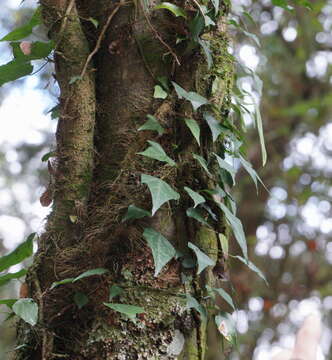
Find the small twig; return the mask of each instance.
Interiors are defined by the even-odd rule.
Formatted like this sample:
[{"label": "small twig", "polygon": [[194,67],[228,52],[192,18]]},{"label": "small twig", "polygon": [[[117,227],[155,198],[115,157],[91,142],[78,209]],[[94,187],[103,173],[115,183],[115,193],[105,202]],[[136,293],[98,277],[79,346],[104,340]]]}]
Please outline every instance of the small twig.
[{"label": "small twig", "polygon": [[95,47],[92,52],[91,52],[87,58],[80,76],[82,79],[85,74],[88,66],[92,58],[97,52],[99,49],[101,45],[102,40],[110,23],[112,19],[118,11],[121,6],[123,5],[123,1],[120,1],[114,9],[108,18],[100,33],[96,43]]},{"label": "small twig", "polygon": [[143,13],[146,20],[149,26],[157,38],[168,50],[174,58],[179,66],[181,65],[181,64],[176,54],[173,50],[162,38],[158,32],[153,26],[149,18],[143,8]]}]

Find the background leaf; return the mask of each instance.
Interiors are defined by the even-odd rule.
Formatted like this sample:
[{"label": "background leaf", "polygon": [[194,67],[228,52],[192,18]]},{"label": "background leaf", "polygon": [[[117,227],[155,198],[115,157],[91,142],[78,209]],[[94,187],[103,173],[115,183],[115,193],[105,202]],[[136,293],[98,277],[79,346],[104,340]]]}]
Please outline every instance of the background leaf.
[{"label": "background leaf", "polygon": [[260,269],[256,267],[256,265],[249,260],[247,260],[242,257],[238,255],[236,256],[231,256],[238,259],[246,265],[253,271],[257,273],[259,277],[261,277],[265,282],[268,285],[267,279],[266,278]]},{"label": "background leaf", "polygon": [[221,288],[213,288],[213,290],[223,298],[233,309],[234,310],[235,310],[235,306],[233,302],[232,298],[226,291]]},{"label": "background leaf", "polygon": [[207,123],[211,131],[213,139],[213,142],[215,142],[220,134],[221,134],[222,130],[220,123],[218,122],[212,114],[208,112],[204,112],[203,115],[203,116]]},{"label": "background leaf", "polygon": [[164,128],[163,128],[155,117],[151,115],[147,115],[148,120],[138,129],[138,131],[147,130],[153,131],[157,131],[160,137],[164,132]]},{"label": "background leaf", "polygon": [[207,161],[202,157],[196,154],[193,154],[193,158],[197,160],[202,167],[211,178],[212,176],[212,175],[209,170],[208,167]]},{"label": "background leaf", "polygon": [[185,118],[184,120],[187,126],[190,130],[192,134],[196,140],[199,146],[200,146],[200,128],[197,122],[193,119]]},{"label": "background leaf", "polygon": [[124,222],[128,220],[137,219],[139,219],[147,216],[149,217],[151,216],[151,212],[148,211],[135,206],[136,205],[129,205],[126,215],[123,217],[122,222]]},{"label": "background leaf", "polygon": [[155,9],[166,9],[173,13],[176,17],[182,17],[186,18],[186,14],[184,10],[178,6],[172,3],[168,2],[162,2],[161,4],[155,7]]},{"label": "background leaf", "polygon": [[190,101],[195,111],[200,107],[205,104],[208,104],[208,100],[195,92],[188,92],[180,86],[174,82],[172,82],[172,83],[179,98],[184,98],[189,101]]},{"label": "background leaf", "polygon": [[194,309],[201,315],[201,320],[206,321],[207,321],[207,312],[204,306],[199,303],[196,298],[195,298],[189,294],[186,294],[187,302],[186,307],[189,309],[193,308]]},{"label": "background leaf", "polygon": [[206,221],[202,215],[197,209],[193,208],[188,208],[186,211],[186,215],[189,217],[191,217],[200,222],[204,225],[210,227],[209,223]]},{"label": "background leaf", "polygon": [[153,141],[147,140],[150,145],[145,151],[137,153],[140,155],[155,159],[160,161],[165,162],[172,166],[176,166],[176,163],[166,154],[161,145]]},{"label": "background leaf", "polygon": [[76,292],[74,296],[74,301],[75,303],[78,307],[80,309],[88,303],[89,301],[88,297],[83,293],[81,292]]},{"label": "background leaf", "polygon": [[163,235],[151,228],[145,228],[143,235],[152,251],[155,267],[155,272],[154,276],[157,276],[163,267],[165,265],[176,255],[176,251],[172,245]]},{"label": "background leaf", "polygon": [[23,269],[19,271],[14,273],[9,273],[2,276],[0,276],[0,286],[2,286],[9,282],[9,281],[13,279],[17,279],[21,277],[26,275],[27,271],[26,269]]},{"label": "background leaf", "polygon": [[145,312],[144,308],[136,306],[124,304],[110,303],[104,303],[104,305],[116,311],[126,315],[127,316],[132,320],[134,320],[135,319],[137,314],[143,313]]},{"label": "background leaf", "polygon": [[188,187],[184,187],[185,190],[194,202],[194,208],[200,204],[205,202],[205,198],[201,195],[195,191]]},{"label": "background leaf", "polygon": [[1,86],[6,83],[9,82],[16,80],[27,75],[31,74],[33,70],[33,66],[29,63],[22,62],[15,60],[12,61],[4,65],[0,66],[0,86]]}]

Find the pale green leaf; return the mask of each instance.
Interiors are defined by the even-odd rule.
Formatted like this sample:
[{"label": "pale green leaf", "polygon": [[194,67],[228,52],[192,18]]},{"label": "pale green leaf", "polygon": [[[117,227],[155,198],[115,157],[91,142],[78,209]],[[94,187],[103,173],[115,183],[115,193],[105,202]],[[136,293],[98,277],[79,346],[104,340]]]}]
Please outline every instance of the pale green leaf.
[{"label": "pale green leaf", "polygon": [[219,5],[220,7],[219,3],[219,0],[211,0],[211,1],[213,5],[215,10],[215,14],[217,14],[219,10]]},{"label": "pale green leaf", "polygon": [[72,283],[74,279],[75,278],[66,278],[64,279],[59,281],[53,282],[50,288],[51,290],[58,286],[59,285],[67,284],[68,283]]},{"label": "pale green leaf", "polygon": [[133,320],[135,319],[137,314],[140,314],[145,312],[144,308],[136,306],[124,304],[110,303],[104,303],[104,305],[110,308],[115,311],[116,311],[125,315],[130,319]]},{"label": "pale green leaf", "polygon": [[208,100],[195,92],[188,92],[180,86],[174,82],[172,82],[172,83],[179,98],[181,99],[183,98],[191,102],[192,105],[195,111],[200,107],[203,105],[208,104]]},{"label": "pale green leaf", "polygon": [[189,217],[191,217],[198,221],[204,225],[210,227],[209,223],[206,221],[202,215],[199,210],[192,208],[188,208],[186,212],[186,215]]},{"label": "pale green leaf", "polygon": [[222,203],[218,202],[216,202],[217,204],[224,213],[226,217],[227,222],[229,223],[233,231],[235,237],[246,259],[248,258],[247,244],[242,224],[240,220]]},{"label": "pale green leaf", "polygon": [[23,269],[19,271],[14,273],[8,273],[2,276],[0,276],[0,286],[2,286],[6,284],[11,280],[13,279],[17,279],[21,277],[26,275],[27,271],[26,269]]},{"label": "pale green leaf", "polygon": [[200,204],[205,202],[205,198],[201,195],[198,193],[194,191],[190,188],[188,187],[184,187],[185,190],[194,202],[194,208]]},{"label": "pale green leaf", "polygon": [[75,278],[74,277],[73,283],[81,279],[92,276],[96,275],[100,275],[104,274],[108,272],[108,270],[104,268],[96,268],[84,272]]},{"label": "pale green leaf", "polygon": [[0,86],[1,86],[6,83],[9,82],[16,80],[27,75],[31,74],[33,70],[33,66],[30,64],[31,63],[14,60],[4,65],[0,66]]},{"label": "pale green leaf", "polygon": [[235,310],[235,306],[231,296],[224,290],[221,288],[213,288],[213,290],[221,296],[233,309],[234,310]]},{"label": "pale green leaf", "polygon": [[160,179],[146,174],[142,174],[141,179],[142,183],[147,185],[150,191],[152,198],[152,202],[153,206],[152,211],[152,217],[160,207],[166,202],[170,200],[179,200],[180,196],[177,192],[172,189],[166,182]]},{"label": "pale green leaf", "polygon": [[205,112],[204,111],[203,116],[207,123],[212,133],[213,142],[215,142],[218,138],[222,131],[222,128],[220,124],[211,113],[207,112]]},{"label": "pale green leaf", "polygon": [[91,17],[88,19],[95,27],[96,28],[98,28],[99,24],[98,20],[95,19]]},{"label": "pale green leaf", "polygon": [[249,260],[247,260],[242,257],[238,255],[236,256],[231,256],[238,259],[246,265],[253,271],[257,273],[259,277],[261,277],[265,282],[268,285],[267,279],[266,278],[261,270],[253,263]]},{"label": "pale green leaf", "polygon": [[247,161],[240,155],[239,154],[239,158],[241,163],[252,179],[256,187],[257,192],[258,190],[258,181],[262,184],[264,188],[268,191],[263,182],[257,173],[253,168],[251,164]]},{"label": "pale green leaf", "polygon": [[265,144],[263,128],[261,116],[259,108],[257,104],[255,102],[255,116],[256,124],[259,136],[261,149],[262,157],[262,165],[265,166],[267,159],[267,154]]},{"label": "pale green leaf", "polygon": [[168,2],[162,2],[161,4],[155,7],[155,9],[166,9],[173,13],[176,17],[182,17],[186,18],[186,14],[184,10],[180,7],[172,3]]},{"label": "pale green leaf", "polygon": [[161,86],[157,85],[154,88],[154,92],[153,97],[159,99],[164,99],[168,96],[167,92],[165,92]]},{"label": "pale green leaf", "polygon": [[226,259],[228,258],[229,250],[229,245],[227,237],[224,234],[220,233],[219,232],[218,236],[220,243],[223,254],[223,255]]},{"label": "pale green leaf", "polygon": [[152,253],[154,260],[155,268],[155,272],[154,276],[157,276],[163,267],[176,255],[176,251],[172,245],[163,235],[151,228],[145,228],[143,235],[152,251]]},{"label": "pale green leaf", "polygon": [[195,298],[189,294],[186,294],[187,301],[186,306],[187,309],[191,309],[192,308],[196,310],[201,316],[201,320],[206,321],[207,319],[207,312],[204,306],[199,303],[196,298]]},{"label": "pale green leaf", "polygon": [[193,154],[193,158],[196,159],[201,166],[206,172],[211,178],[212,176],[212,175],[208,169],[208,165],[205,159],[202,157],[196,154]]},{"label": "pale green leaf", "polygon": [[189,242],[188,243],[188,247],[193,250],[197,258],[198,266],[197,274],[200,274],[206,267],[211,266],[215,266],[215,262],[208,256],[196,246],[193,243]]},{"label": "pale green leaf", "polygon": [[204,40],[200,38],[198,38],[198,41],[202,48],[207,61],[208,67],[209,70],[213,64],[213,60],[211,51],[210,46],[210,42],[206,40]]},{"label": "pale green leaf", "polygon": [[147,115],[148,120],[147,121],[147,122],[142,125],[138,130],[139,131],[146,130],[157,131],[160,137],[164,132],[164,128],[163,128],[155,117],[151,115]]},{"label": "pale green leaf", "polygon": [[88,303],[89,301],[88,297],[85,294],[81,292],[76,292],[74,295],[74,301],[75,303],[78,307],[80,309]]},{"label": "pale green leaf", "polygon": [[82,77],[79,75],[75,76],[72,76],[69,81],[70,86],[71,85],[78,81],[82,80]]},{"label": "pale green leaf", "polygon": [[129,205],[126,215],[123,217],[122,222],[124,222],[128,220],[137,219],[139,219],[147,216],[149,217],[151,216],[151,212],[148,211],[135,206],[136,205]]},{"label": "pale green leaf", "polygon": [[38,306],[33,299],[29,298],[23,298],[18,300],[17,300],[13,306],[12,307],[13,312],[22,319],[26,322],[33,326],[37,324],[38,320]]},{"label": "pale green leaf", "polygon": [[144,156],[161,161],[161,162],[165,162],[172,166],[176,166],[176,163],[166,154],[161,145],[153,141],[148,140],[150,147],[148,147],[145,151],[137,153],[140,155]]},{"label": "pale green leaf", "polygon": [[190,130],[192,134],[196,140],[199,146],[200,144],[200,128],[197,122],[193,119],[185,118],[184,120],[187,126]]},{"label": "pale green leaf", "polygon": [[25,259],[31,256],[33,252],[33,240],[36,234],[37,233],[31,233],[24,242],[17,247],[17,248],[7,255],[1,257],[0,260],[0,272],[8,268],[21,262]]}]

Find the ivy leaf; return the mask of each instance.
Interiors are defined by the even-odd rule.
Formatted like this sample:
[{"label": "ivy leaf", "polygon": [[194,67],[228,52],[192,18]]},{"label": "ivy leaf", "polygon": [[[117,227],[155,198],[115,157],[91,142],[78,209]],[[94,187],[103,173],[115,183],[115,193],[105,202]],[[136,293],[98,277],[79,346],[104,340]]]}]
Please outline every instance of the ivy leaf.
[{"label": "ivy leaf", "polygon": [[212,3],[215,9],[215,12],[216,16],[219,10],[219,9],[220,4],[219,6],[219,0],[211,0]]},{"label": "ivy leaf", "polygon": [[192,134],[196,140],[199,146],[200,146],[200,128],[197,122],[193,119],[185,118],[184,120],[187,126],[190,130]]},{"label": "ivy leaf", "polygon": [[240,220],[234,215],[232,213],[223,203],[217,202],[216,201],[217,204],[224,213],[226,217],[227,222],[229,223],[233,231],[235,237],[237,241],[240,246],[242,251],[245,258],[248,259],[247,245],[245,236],[242,224]]},{"label": "ivy leaf", "polygon": [[233,167],[232,165],[231,165],[216,154],[214,153],[215,156],[217,160],[218,164],[220,168],[225,170],[230,174],[232,178],[233,184],[235,184],[235,179],[236,171]]},{"label": "ivy leaf", "polygon": [[33,70],[33,66],[29,63],[22,62],[15,60],[12,61],[4,65],[0,66],[0,86],[1,86],[6,83],[9,82],[16,80],[27,75],[31,74]]},{"label": "ivy leaf", "polygon": [[201,316],[203,321],[206,321],[207,319],[207,312],[204,306],[199,303],[194,297],[189,294],[186,294],[187,301],[186,308],[189,309],[193,308],[194,309],[198,312],[199,312]]},{"label": "ivy leaf", "polygon": [[233,320],[231,314],[224,312],[216,316],[215,317],[215,322],[219,331],[224,337],[226,340],[232,343],[232,345],[236,345],[236,328]]},{"label": "ivy leaf", "polygon": [[176,17],[182,17],[186,18],[186,14],[184,10],[178,6],[172,3],[166,2],[162,2],[161,4],[155,7],[155,9],[166,9],[173,13]]},{"label": "ivy leaf", "polygon": [[104,305],[112,309],[113,310],[123,314],[127,316],[129,319],[134,320],[135,320],[137,314],[140,314],[145,312],[144,308],[136,306],[124,304],[110,303],[104,303]]},{"label": "ivy leaf", "polygon": [[195,92],[188,92],[180,86],[174,82],[172,82],[172,83],[179,98],[181,99],[183,98],[191,102],[192,105],[195,111],[200,107],[203,105],[208,104],[208,100]]},{"label": "ivy leaf", "polygon": [[256,124],[259,136],[261,149],[262,157],[262,165],[265,166],[267,159],[267,154],[265,144],[263,128],[261,116],[259,108],[257,104],[255,102],[255,116]]},{"label": "ivy leaf", "polygon": [[155,117],[151,115],[147,115],[148,121],[139,128],[138,131],[146,130],[157,131],[160,137],[164,132],[164,128],[163,128]]},{"label": "ivy leaf", "polygon": [[176,251],[172,245],[163,235],[151,228],[145,228],[143,235],[152,251],[155,267],[155,272],[154,276],[157,276],[163,267],[165,265],[176,255]]},{"label": "ivy leaf", "polygon": [[156,85],[154,88],[154,92],[153,97],[159,99],[164,99],[168,96],[167,91],[166,93],[160,85]]},{"label": "ivy leaf", "polygon": [[206,172],[211,178],[212,176],[212,175],[208,169],[208,166],[206,160],[202,157],[196,154],[193,154],[193,158],[197,160],[201,166]]},{"label": "ivy leaf", "polygon": [[15,29],[2,38],[1,37],[0,41],[15,41],[20,40],[32,34],[32,31],[34,27],[42,23],[41,16],[41,7],[37,7],[36,11],[35,12],[28,23],[27,24]]},{"label": "ivy leaf", "polygon": [[103,268],[95,268],[97,269],[93,269],[86,271],[79,275],[75,278],[68,278],[55,282],[53,282],[50,288],[50,289],[54,289],[56,286],[65,284],[69,283],[73,283],[79,280],[90,276],[97,275],[101,275],[107,272],[108,272],[108,270]]},{"label": "ivy leaf", "polygon": [[1,257],[0,260],[0,272],[10,267],[19,263],[25,259],[31,256],[33,252],[33,240],[36,234],[37,233],[32,233],[27,237],[26,241],[19,245],[17,248],[7,255]]},{"label": "ivy leaf", "polygon": [[213,64],[213,59],[211,53],[210,46],[210,42],[206,40],[204,40],[200,38],[198,38],[198,42],[201,46],[202,48],[207,61],[208,67],[209,70]]},{"label": "ivy leaf", "polygon": [[203,252],[196,246],[193,243],[189,242],[188,243],[188,247],[193,250],[197,258],[198,266],[197,274],[200,274],[206,267],[215,265],[215,262],[208,256]]},{"label": "ivy leaf", "polygon": [[163,149],[161,145],[153,141],[147,140],[150,145],[145,151],[137,153],[140,155],[144,156],[161,161],[161,162],[165,162],[172,166],[176,166],[176,163],[169,157],[167,155]]},{"label": "ivy leaf", "polygon": [[0,276],[0,286],[2,286],[6,284],[11,280],[13,279],[17,279],[26,275],[27,271],[26,269],[23,269],[19,271],[14,273],[9,273],[2,276]]},{"label": "ivy leaf", "polygon": [[149,217],[151,216],[151,212],[148,211],[135,206],[136,205],[129,205],[126,215],[123,217],[122,222],[133,219],[139,219],[147,216]]},{"label": "ivy leaf", "polygon": [[221,133],[222,131],[221,125],[220,124],[211,113],[207,112],[205,112],[204,111],[203,116],[207,123],[212,133],[213,141],[214,142],[215,142]]},{"label": "ivy leaf", "polygon": [[227,237],[224,234],[220,233],[219,232],[218,236],[220,243],[223,254],[226,260],[228,258],[229,250],[229,246]]},{"label": "ivy leaf", "polygon": [[115,297],[119,295],[123,292],[123,289],[120,287],[116,285],[112,285],[111,289],[110,287],[109,295],[109,299],[110,301]]},{"label": "ivy leaf", "polygon": [[238,255],[234,256],[231,256],[238,259],[246,265],[248,266],[248,268],[257,273],[259,277],[261,277],[265,282],[267,286],[268,284],[267,280],[262,271],[258,268],[257,268],[255,264],[249,260],[247,260],[242,257]]},{"label": "ivy leaf", "polygon": [[89,301],[88,297],[85,294],[81,292],[76,292],[74,295],[74,301],[75,303],[78,307],[80,309],[88,303]]},{"label": "ivy leaf", "polygon": [[38,320],[38,306],[33,299],[29,298],[23,298],[18,300],[17,300],[13,306],[12,307],[13,312],[22,319],[26,322],[33,326],[37,324]]},{"label": "ivy leaf", "polygon": [[242,165],[248,173],[252,179],[256,187],[257,193],[258,191],[258,181],[262,184],[264,188],[268,191],[268,190],[263,182],[257,173],[253,168],[251,164],[247,161],[240,155],[239,154],[239,158]]},{"label": "ivy leaf", "polygon": [[235,310],[235,306],[231,296],[224,290],[221,288],[213,288],[213,290],[223,298],[233,309],[234,310]]},{"label": "ivy leaf", "polygon": [[166,182],[160,179],[146,174],[142,174],[141,179],[142,183],[147,185],[151,193],[153,206],[152,211],[152,217],[160,207],[166,202],[170,200],[179,200],[180,196],[177,192],[172,189]]},{"label": "ivy leaf", "polygon": [[188,208],[186,212],[186,215],[189,217],[191,217],[205,225],[209,227],[210,227],[209,223],[208,223],[197,209],[192,208]]},{"label": "ivy leaf", "polygon": [[73,283],[84,278],[96,275],[100,275],[104,274],[109,271],[108,270],[104,268],[96,268],[84,272],[75,278],[74,277]]},{"label": "ivy leaf", "polygon": [[194,191],[190,188],[188,187],[184,187],[185,190],[194,202],[194,208],[198,205],[205,202],[205,198],[201,195],[198,193]]}]

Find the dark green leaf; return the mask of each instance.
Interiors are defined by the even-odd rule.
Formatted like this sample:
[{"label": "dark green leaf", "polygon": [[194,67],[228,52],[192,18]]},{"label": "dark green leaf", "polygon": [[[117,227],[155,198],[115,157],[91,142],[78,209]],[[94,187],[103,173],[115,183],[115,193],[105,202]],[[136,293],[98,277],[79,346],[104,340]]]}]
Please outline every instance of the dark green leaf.
[{"label": "dark green leaf", "polygon": [[205,202],[205,198],[201,195],[198,193],[194,191],[190,188],[188,187],[184,187],[185,190],[194,202],[194,208],[198,205]]},{"label": "dark green leaf", "polygon": [[104,268],[96,268],[84,272],[75,278],[74,277],[73,283],[81,279],[92,276],[96,275],[100,275],[104,274],[108,272],[108,270]]},{"label": "dark green leaf", "polygon": [[122,218],[122,222],[133,219],[139,219],[147,216],[149,217],[151,216],[151,212],[148,211],[135,206],[136,205],[130,205],[128,208],[127,212],[123,219]]},{"label": "dark green leaf", "polygon": [[139,128],[138,131],[146,130],[157,131],[160,137],[164,132],[164,128],[163,128],[155,117],[151,115],[147,115],[148,121]]},{"label": "dark green leaf", "polygon": [[38,306],[33,299],[29,298],[23,298],[18,300],[17,300],[13,306],[12,307],[13,312],[22,319],[26,322],[33,326],[37,324],[38,320]]},{"label": "dark green leaf", "polygon": [[55,157],[56,155],[57,154],[53,151],[52,151],[50,152],[49,152],[43,155],[41,159],[44,162],[48,161],[51,157]]},{"label": "dark green leaf", "polygon": [[10,309],[12,309],[12,307],[15,303],[18,300],[16,299],[0,299],[0,305],[5,305]]},{"label": "dark green leaf", "polygon": [[192,105],[195,111],[200,107],[203,105],[208,104],[208,100],[195,92],[188,92],[185,90],[180,86],[174,82],[172,82],[172,83],[179,98],[181,99],[183,98],[191,102]]},{"label": "dark green leaf", "polygon": [[13,251],[7,255],[4,256],[0,258],[0,272],[10,267],[19,263],[25,259],[31,256],[33,252],[33,240],[36,234],[37,233],[33,233],[28,236],[26,240]]},{"label": "dark green leaf", "polygon": [[12,61],[4,65],[0,66],[0,86],[1,86],[6,83],[9,82],[16,80],[27,75],[31,74],[33,70],[33,66],[29,63],[22,62],[15,60]]},{"label": "dark green leaf", "polygon": [[189,242],[188,243],[188,247],[193,250],[197,258],[198,266],[197,274],[200,274],[206,267],[211,266],[215,266],[215,262],[208,256],[196,246],[193,243]]},{"label": "dark green leaf", "polygon": [[155,267],[155,272],[154,276],[157,276],[163,267],[165,265],[176,255],[176,251],[172,245],[163,235],[151,228],[145,228],[143,235],[152,251]]},{"label": "dark green leaf", "polygon": [[192,134],[196,140],[199,146],[200,144],[200,128],[197,122],[193,119],[185,118],[184,120],[187,126],[190,130]]},{"label": "dark green leaf", "polygon": [[119,295],[123,292],[123,289],[120,287],[116,285],[112,285],[111,289],[110,287],[109,296],[109,301],[110,301],[115,297]]},{"label": "dark green leaf", "polygon": [[207,319],[207,312],[204,306],[199,303],[194,297],[189,294],[186,294],[187,302],[186,306],[188,309],[192,308],[196,310],[201,315],[201,319],[202,321],[206,321]]},{"label": "dark green leaf", "polygon": [[176,164],[165,152],[161,146],[161,145],[153,141],[147,140],[150,145],[145,151],[137,153],[140,155],[144,156],[161,161],[161,162],[165,162],[172,166],[176,166]]},{"label": "dark green leaf", "polygon": [[209,223],[206,221],[199,210],[192,208],[188,208],[186,212],[186,215],[189,217],[191,217],[198,221],[204,225],[210,227]]},{"label": "dark green leaf", "polygon": [[162,2],[161,4],[155,7],[155,9],[166,9],[173,13],[176,17],[182,17],[186,18],[186,14],[184,10],[178,6],[172,3],[168,2]]},{"label": "dark green leaf", "polygon": [[134,320],[135,320],[137,314],[140,314],[145,312],[144,308],[136,306],[124,304],[108,303],[104,303],[104,305],[110,308],[115,311],[119,312],[127,316],[129,319]]},{"label": "dark green leaf", "polygon": [[227,222],[229,223],[233,231],[235,237],[237,241],[240,246],[245,258],[247,259],[248,257],[247,245],[245,236],[242,224],[240,220],[234,215],[232,213],[223,203],[217,202],[217,204],[225,214]]},{"label": "dark green leaf", "polygon": [[20,47],[21,42],[11,42],[10,45],[12,46],[14,58],[18,61],[24,62],[28,62],[34,60],[46,58],[51,52],[54,48],[54,44],[53,41],[45,42],[36,41],[36,42],[31,43],[31,52],[29,55],[25,55],[22,51]]},{"label": "dark green leaf", "polygon": [[141,179],[142,183],[147,185],[151,193],[153,206],[152,211],[152,217],[160,207],[166,202],[170,200],[179,200],[180,196],[177,192],[172,189],[167,183],[160,179],[146,174],[142,174]]},{"label": "dark green leaf", "polygon": [[74,296],[74,301],[75,303],[78,307],[80,309],[88,303],[89,301],[88,297],[83,293],[79,292],[76,292]]},{"label": "dark green leaf", "polygon": [[0,286],[2,286],[9,282],[9,281],[13,279],[17,279],[21,277],[26,275],[27,271],[28,270],[23,269],[19,271],[14,273],[9,273],[2,276],[0,276]]}]

